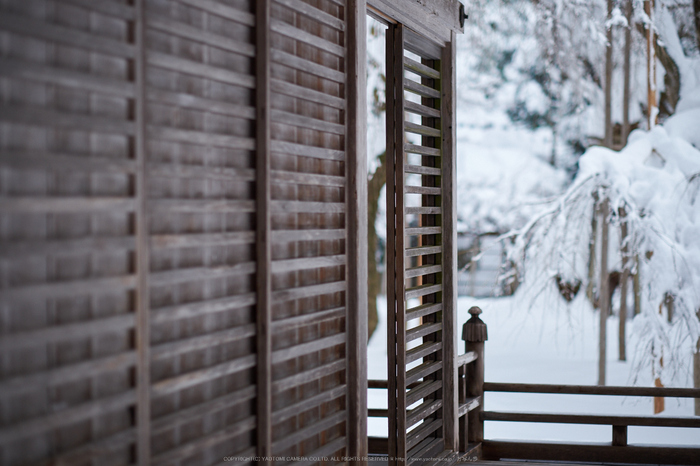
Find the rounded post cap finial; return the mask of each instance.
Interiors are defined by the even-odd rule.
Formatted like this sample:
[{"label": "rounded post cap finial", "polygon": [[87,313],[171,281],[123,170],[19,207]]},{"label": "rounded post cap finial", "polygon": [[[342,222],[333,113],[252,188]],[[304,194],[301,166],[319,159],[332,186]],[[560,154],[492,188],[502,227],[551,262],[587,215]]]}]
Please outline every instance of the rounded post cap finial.
[{"label": "rounded post cap finial", "polygon": [[478,317],[483,311],[477,306],[473,306],[468,311],[471,317],[468,321],[464,323],[463,327],[462,340],[469,342],[483,342],[487,340],[487,325]]}]

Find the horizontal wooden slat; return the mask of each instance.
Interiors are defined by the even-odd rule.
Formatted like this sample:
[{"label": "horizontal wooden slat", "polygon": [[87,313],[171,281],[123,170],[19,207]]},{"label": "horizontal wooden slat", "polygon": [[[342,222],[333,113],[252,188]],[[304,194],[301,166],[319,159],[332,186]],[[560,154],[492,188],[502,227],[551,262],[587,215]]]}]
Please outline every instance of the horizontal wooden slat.
[{"label": "horizontal wooden slat", "polygon": [[427,78],[436,79],[440,79],[440,73],[439,71],[427,66],[408,57],[404,57],[404,64],[405,68],[423,77]]},{"label": "horizontal wooden slat", "polygon": [[278,33],[290,39],[300,41],[341,58],[344,58],[345,54],[345,48],[316,35],[310,33],[302,29],[272,18],[270,27],[273,32]]},{"label": "horizontal wooden slat", "polygon": [[[425,146],[417,145],[406,143],[404,146],[404,152],[415,153],[430,156],[441,156],[441,152],[440,149]],[[439,168],[435,168],[438,170],[439,172]]]},{"label": "horizontal wooden slat", "polygon": [[253,385],[213,399],[184,409],[177,410],[165,416],[154,419],[152,423],[153,434],[158,434],[165,431],[202,418],[204,413],[212,413],[219,412],[250,400],[254,399],[256,395],[256,387]]},{"label": "horizontal wooden slat", "polygon": [[271,327],[274,333],[287,331],[292,329],[311,324],[318,324],[327,321],[345,317],[346,308],[342,307],[322,311],[312,312],[296,316],[273,321]]},{"label": "horizontal wooden slat", "polygon": [[345,99],[338,97],[294,84],[276,79],[271,79],[271,91],[296,98],[342,110],[345,110]]},{"label": "horizontal wooden slat", "polygon": [[275,170],[271,170],[270,173],[271,181],[275,183],[294,184],[304,184],[316,186],[323,186],[344,187],[346,183],[345,177],[308,173],[287,171]]},{"label": "horizontal wooden slat", "polygon": [[110,16],[129,21],[135,19],[135,10],[133,6],[125,3],[115,2],[97,2],[93,0],[63,0],[64,2],[83,7],[89,10],[101,13]]},{"label": "horizontal wooden slat", "polygon": [[448,462],[433,464],[440,457],[444,447],[444,439],[440,438],[428,438],[415,447],[410,453],[410,455],[406,462],[406,466],[449,466]]},{"label": "horizontal wooden slat", "polygon": [[287,156],[291,155],[295,155],[326,160],[335,160],[340,161],[345,160],[345,155],[344,151],[300,144],[277,140],[271,140],[271,152],[276,153],[283,154]]},{"label": "horizontal wooden slat", "polygon": [[388,416],[388,410],[386,409],[375,409],[371,408],[369,409],[368,410],[368,417],[383,418],[387,418]]},{"label": "horizontal wooden slat", "polygon": [[69,113],[51,110],[42,107],[18,106],[0,106],[0,121],[31,126],[41,126],[65,129],[72,129],[84,132],[97,132],[133,136],[135,129],[134,123],[130,121],[93,115]]},{"label": "horizontal wooden slat", "polygon": [[62,256],[88,253],[92,251],[127,251],[135,249],[135,241],[134,237],[102,237],[97,236],[74,239],[58,240],[47,240],[9,241],[0,243],[0,257],[7,260],[24,260],[30,257],[49,255]]},{"label": "horizontal wooden slat", "polygon": [[135,173],[136,165],[134,160],[89,156],[80,156],[47,152],[32,152],[4,150],[0,154],[0,165],[12,168],[39,171],[54,171],[87,173],[92,172],[115,173]]},{"label": "horizontal wooden slat", "polygon": [[630,396],[665,397],[694,398],[700,398],[700,389],[661,387],[638,387],[604,386],[570,385],[536,384],[510,383],[487,383],[484,384],[484,391],[501,392],[526,393],[582,394],[595,395]]},{"label": "horizontal wooden slat", "polygon": [[97,439],[69,450],[54,454],[51,457],[41,461],[32,463],[33,466],[72,466],[78,464],[88,464],[93,461],[97,463],[101,458],[104,462],[108,458],[114,458],[119,450],[123,451],[136,443],[136,428],[132,427],[118,433]]},{"label": "horizontal wooden slat", "polygon": [[426,323],[410,329],[406,331],[406,343],[414,340],[425,336],[442,330],[442,322],[437,322],[435,323]]},{"label": "horizontal wooden slat", "polygon": [[431,434],[437,430],[442,427],[442,419],[438,419],[433,421],[425,423],[412,431],[406,434],[406,448],[409,450],[417,445]]},{"label": "horizontal wooden slat", "polygon": [[182,22],[177,21],[154,14],[150,14],[148,18],[148,27],[154,29],[162,31],[170,35],[185,38],[203,44],[231,52],[249,57],[255,57],[255,49],[254,45],[250,43],[237,41],[223,35],[213,33],[204,29],[198,27],[194,27]]},{"label": "horizontal wooden slat", "polygon": [[318,422],[306,427],[296,430],[290,435],[282,439],[273,442],[272,447],[272,451],[273,455],[276,455],[290,447],[301,443],[305,440],[337,425],[338,424],[347,422],[347,411],[340,411],[325,417]]},{"label": "horizontal wooden slat", "polygon": [[345,73],[316,63],[295,55],[276,49],[270,49],[271,61],[288,67],[330,80],[337,83],[345,83]]},{"label": "horizontal wooden slat", "polygon": [[41,371],[28,374],[19,375],[0,381],[0,396],[12,396],[27,391],[28,387],[44,389],[72,382],[90,377],[98,377],[107,372],[124,370],[135,365],[136,361],[136,351],[117,354]]},{"label": "horizontal wooden slat", "polygon": [[423,285],[407,289],[405,295],[405,299],[409,299],[416,298],[439,292],[443,289],[441,284],[433,285]]},{"label": "horizontal wooden slat", "polygon": [[411,268],[406,269],[404,276],[406,278],[410,278],[428,275],[441,272],[443,267],[440,265],[425,265],[427,266],[422,266]]},{"label": "horizontal wooden slat", "polygon": [[195,351],[207,349],[249,337],[255,335],[255,324],[248,324],[232,328],[184,339],[172,341],[152,346],[151,351],[151,359],[156,360],[176,356]]},{"label": "horizontal wooden slat", "polygon": [[272,273],[279,273],[304,270],[343,265],[346,263],[346,254],[340,254],[342,255],[310,257],[304,257],[293,259],[277,260],[272,261],[271,266]]},{"label": "horizontal wooden slat", "polygon": [[441,110],[426,106],[407,100],[404,100],[404,107],[405,111],[417,114],[426,117],[437,118],[441,117],[440,111]]},{"label": "horizontal wooden slat", "polygon": [[508,412],[498,412],[484,411],[482,414],[484,420],[493,421],[526,422],[549,423],[580,424],[603,425],[634,426],[675,427],[691,427],[696,428],[700,427],[700,418],[689,418],[654,416],[624,416],[602,415],[558,414],[524,413]]},{"label": "horizontal wooden slat", "polygon": [[428,255],[439,254],[443,251],[441,246],[422,246],[424,247],[408,248],[405,251],[405,257],[412,257]]},{"label": "horizontal wooden slat", "polygon": [[69,297],[75,297],[81,295],[93,295],[101,293],[112,293],[127,290],[135,287],[136,279],[134,275],[126,275],[122,276],[103,278],[94,278],[83,280],[75,280],[43,283],[0,290],[0,302],[5,301],[11,301],[23,299],[55,299]]},{"label": "horizontal wooden slat", "polygon": [[441,188],[437,187],[412,186],[411,186],[405,186],[405,192],[408,194],[434,195],[441,195],[442,193]]},{"label": "horizontal wooden slat", "polygon": [[464,403],[460,404],[458,410],[458,417],[461,417],[478,407],[481,403],[481,396],[476,396],[468,398]]},{"label": "horizontal wooden slat", "polygon": [[158,103],[171,105],[183,109],[191,109],[234,117],[240,118],[251,119],[255,119],[255,109],[252,107],[220,100],[207,98],[185,93],[181,93],[155,88],[150,86],[145,92],[149,101]]},{"label": "horizontal wooden slat", "polygon": [[406,381],[407,387],[411,387],[415,383],[429,375],[434,373],[442,368],[442,361],[427,361],[411,369],[406,372]]},{"label": "horizontal wooden slat", "polygon": [[293,462],[292,465],[297,466],[309,466],[318,464],[317,458],[347,456],[347,454],[338,454],[339,451],[346,448],[348,443],[346,437],[340,437],[332,441],[302,457],[303,460]]},{"label": "horizontal wooden slat", "polygon": [[149,273],[149,282],[152,287],[172,285],[179,283],[222,278],[248,275],[254,273],[256,269],[256,262],[244,262],[229,266],[205,267],[196,267],[154,272]]},{"label": "horizontal wooden slat", "polygon": [[[405,28],[404,35],[404,45],[406,49],[422,58],[437,60],[441,59],[442,52],[441,45],[437,36],[430,38],[433,40],[427,40],[423,35],[416,32],[410,28]],[[449,36],[451,27],[447,26],[444,31],[447,35],[446,40],[450,41]],[[457,12],[453,10],[452,16],[454,20],[458,18]],[[440,32],[434,31],[429,31],[434,34],[440,34]],[[416,11],[414,14],[421,14]],[[422,7],[427,7],[427,4]],[[417,20],[421,21],[422,18]]]},{"label": "horizontal wooden slat", "polygon": [[406,236],[427,235],[438,234],[442,234],[442,228],[438,226],[439,227],[418,227],[406,228],[405,232]]},{"label": "horizontal wooden slat", "polygon": [[335,400],[347,394],[347,388],[344,384],[325,391],[273,412],[271,420],[273,424],[278,424],[290,418],[303,413],[311,409],[317,408],[324,404]]},{"label": "horizontal wooden slat", "polygon": [[5,197],[0,199],[0,213],[13,213],[17,214],[32,213],[93,213],[101,211],[107,211],[111,213],[124,212],[124,213],[133,211],[135,207],[135,201],[129,198],[89,197]]},{"label": "horizontal wooden slat", "polygon": [[255,89],[255,79],[253,76],[232,71],[222,67],[206,64],[159,52],[149,51],[147,54],[147,61],[150,66],[157,67],[186,74],[198,76],[228,84],[250,89]]},{"label": "horizontal wooden slat", "polygon": [[346,370],[346,361],[345,358],[305,371],[274,381],[272,385],[273,394],[282,392],[298,386],[307,383],[311,380],[318,380],[323,377],[342,371]]},{"label": "horizontal wooden slat", "polygon": [[411,427],[424,419],[434,413],[442,407],[442,400],[438,399],[439,400],[432,400],[426,401],[417,407],[407,412],[406,423],[407,428]]},{"label": "horizontal wooden slat", "polygon": [[272,302],[281,302],[298,299],[345,291],[346,285],[346,281],[337,281],[339,282],[322,283],[322,284],[299,287],[275,291],[272,294]]},{"label": "horizontal wooden slat", "polygon": [[83,338],[94,337],[101,334],[123,332],[134,327],[135,323],[134,314],[130,313],[108,317],[92,319],[87,321],[58,325],[27,331],[2,335],[0,339],[0,352],[6,352],[10,350],[16,350],[70,340],[79,340]]},{"label": "horizontal wooden slat", "polygon": [[478,358],[478,354],[474,351],[470,351],[464,354],[458,355],[457,360],[457,367],[459,367],[472,362],[476,360]]},{"label": "horizontal wooden slat", "polygon": [[291,359],[303,356],[342,344],[346,343],[346,336],[344,332],[331,336],[311,341],[298,345],[277,350],[272,352],[272,364],[276,364]]},{"label": "horizontal wooden slat", "polygon": [[320,9],[316,8],[309,4],[299,0],[275,0],[275,3],[283,5],[309,18],[331,27],[340,31],[345,31],[345,23],[338,18]]},{"label": "horizontal wooden slat", "polygon": [[239,213],[255,211],[255,201],[249,200],[244,200],[224,199],[220,200],[212,199],[156,199],[149,201],[149,206],[156,211],[172,213],[183,213],[187,212],[192,213],[225,213],[234,212]]},{"label": "horizontal wooden slat", "polygon": [[345,135],[345,125],[308,117],[289,112],[272,109],[270,112],[271,121],[274,123],[280,123],[301,128],[340,135]]},{"label": "horizontal wooden slat", "polygon": [[274,242],[285,242],[308,241],[335,240],[340,239],[344,239],[346,234],[346,230],[334,229],[326,229],[322,230],[272,230],[272,237]]},{"label": "horizontal wooden slat", "polygon": [[118,41],[87,32],[53,23],[36,20],[4,11],[0,16],[0,29],[6,32],[11,32],[22,35],[26,35],[37,39],[41,39],[54,44],[61,44],[123,58],[133,58],[135,53],[135,47],[128,43]]},{"label": "horizontal wooden slat", "polygon": [[151,323],[155,324],[179,319],[183,319],[202,316],[208,314],[241,309],[255,304],[256,298],[254,293],[246,293],[236,296],[228,296],[223,298],[192,302],[159,308],[152,309],[151,314]]},{"label": "horizontal wooden slat", "polygon": [[239,231],[241,232],[217,233],[191,234],[155,235],[150,236],[150,244],[152,248],[157,249],[167,248],[204,247],[228,245],[251,244],[254,240],[254,233],[250,231]]},{"label": "horizontal wooden slat", "polygon": [[252,14],[221,2],[213,0],[179,0],[180,2],[188,5],[200,10],[228,19],[237,23],[251,27],[255,25],[255,16]]},{"label": "horizontal wooden slat", "polygon": [[405,120],[404,125],[405,131],[412,133],[419,134],[424,136],[440,138],[441,136],[441,130],[434,128],[417,124]]},{"label": "horizontal wooden slat", "polygon": [[133,389],[110,397],[100,398],[52,412],[48,415],[24,420],[7,428],[0,429],[0,445],[17,441],[24,438],[33,437],[52,430],[59,429],[90,418],[127,408],[136,402],[136,394]]},{"label": "horizontal wooden slat", "polygon": [[0,62],[0,76],[18,79],[40,82],[58,86],[62,86],[126,98],[134,98],[135,88],[133,83],[84,73],[52,66],[47,66],[31,62],[2,58]]},{"label": "horizontal wooden slat", "polygon": [[410,79],[404,79],[404,89],[419,95],[423,97],[432,98],[440,98],[440,92],[432,88],[425,86],[414,81]]},{"label": "horizontal wooden slat", "polygon": [[368,436],[368,452],[371,454],[381,454],[386,455],[388,452],[388,439],[385,437],[378,437]]},{"label": "horizontal wooden slat", "polygon": [[205,451],[214,446],[236,437],[242,434],[253,430],[257,424],[254,416],[250,416],[235,423],[222,430],[219,430],[189,442],[178,445],[177,447],[166,451],[152,458],[152,464],[156,465],[171,464],[175,461],[181,460]]},{"label": "horizontal wooden slat", "polygon": [[271,211],[273,214],[278,213],[288,213],[292,212],[297,213],[345,213],[346,203],[300,201],[278,200],[271,200]]},{"label": "horizontal wooden slat", "polygon": [[566,461],[574,458],[580,462],[639,464],[657,464],[700,465],[700,448],[696,446],[623,446],[613,446],[609,442],[604,444],[600,443],[575,444],[559,442],[516,442],[485,440],[482,445],[484,457],[489,459],[508,458],[528,459],[543,461]]},{"label": "horizontal wooden slat", "polygon": [[256,363],[256,357],[254,354],[242,357],[213,366],[189,372],[181,375],[156,382],[152,386],[151,396],[153,398],[169,394],[221,377],[245,370],[254,367]]},{"label": "horizontal wooden slat", "polygon": [[416,165],[405,165],[403,170],[407,173],[412,173],[424,175],[429,175],[440,176],[442,171],[438,168],[420,166]]},{"label": "horizontal wooden slat", "polygon": [[406,364],[409,364],[422,358],[429,355],[436,353],[442,349],[442,342],[426,342],[416,347],[406,351]]},{"label": "horizontal wooden slat", "polygon": [[406,320],[408,321],[431,314],[438,312],[442,310],[442,303],[426,303],[407,310],[406,315]]},{"label": "horizontal wooden slat", "polygon": [[155,177],[183,178],[206,179],[230,181],[254,181],[254,170],[243,168],[206,166],[186,164],[174,164],[164,163],[162,164],[149,164],[149,175]]},{"label": "horizontal wooden slat", "polygon": [[148,133],[151,138],[190,144],[196,144],[208,146],[234,147],[240,150],[253,150],[255,146],[255,141],[251,138],[246,138],[224,134],[164,127],[149,126]]},{"label": "horizontal wooden slat", "polygon": [[406,405],[409,406],[422,399],[427,397],[442,388],[442,380],[437,380],[435,381],[426,381],[420,384],[416,387],[409,390],[406,395]]},{"label": "horizontal wooden slat", "polygon": [[442,207],[406,207],[405,209],[406,215],[439,215],[442,211]]}]

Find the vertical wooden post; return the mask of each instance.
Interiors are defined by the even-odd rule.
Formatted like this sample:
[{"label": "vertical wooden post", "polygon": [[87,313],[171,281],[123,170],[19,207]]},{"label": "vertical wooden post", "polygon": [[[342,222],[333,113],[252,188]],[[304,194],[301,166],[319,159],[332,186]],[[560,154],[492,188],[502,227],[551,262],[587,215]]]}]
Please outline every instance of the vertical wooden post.
[{"label": "vertical wooden post", "polygon": [[145,0],[136,0],[135,7],[136,15],[134,27],[136,51],[135,66],[135,83],[136,87],[135,106],[136,134],[134,144],[136,163],[136,196],[137,200],[136,213],[136,271],[137,275],[136,302],[136,345],[138,357],[136,374],[137,396],[136,416],[137,432],[137,463],[142,466],[150,465],[151,453],[150,366],[150,302],[149,277],[150,261],[148,219],[148,186],[146,132],[146,17]]},{"label": "vertical wooden post", "polygon": [[635,316],[641,313],[641,294],[640,275],[641,271],[640,268],[641,264],[640,263],[638,254],[634,256],[635,264],[635,272],[633,276],[633,283],[634,305],[634,316]]},{"label": "vertical wooden post", "polygon": [[598,385],[606,385],[606,365],[607,321],[610,310],[610,305],[608,279],[608,223],[607,219],[609,210],[609,201],[606,197],[601,205],[601,248],[599,296],[600,310],[599,352],[598,377]]},{"label": "vertical wooden post", "polygon": [[[468,438],[469,432],[468,415],[465,415],[459,418],[459,452],[467,452],[469,442]],[[458,396],[459,405],[466,403],[467,395],[467,368],[465,364],[459,367],[458,381],[459,385]]]},{"label": "vertical wooden post", "polygon": [[[257,300],[256,313],[257,379],[256,383],[257,393],[257,456],[264,457],[271,457],[272,434],[271,417],[272,412],[271,333],[271,263],[270,182],[270,46],[270,0],[257,0],[256,5],[256,192],[256,281]],[[260,460],[262,464],[271,464],[270,460],[264,461]]]},{"label": "vertical wooden post", "polygon": [[[613,36],[612,25],[606,26],[606,38],[605,75],[605,128],[604,145],[608,148],[613,149],[613,130],[611,110],[612,92],[613,58]],[[606,19],[610,20],[612,16],[613,6],[613,0],[607,0],[607,14]]]},{"label": "vertical wooden post", "polygon": [[391,464],[404,464],[407,452],[406,445],[406,393],[405,334],[406,330],[405,313],[405,282],[404,278],[405,264],[404,165],[404,101],[403,68],[404,32],[402,24],[390,24],[387,30],[386,40],[387,74],[386,88],[387,96],[387,153],[387,187],[386,191],[387,207],[387,278],[387,328],[389,420],[388,452]]},{"label": "vertical wooden post", "polygon": [[454,148],[456,137],[455,111],[454,107],[455,85],[455,62],[456,34],[453,30],[451,40],[442,50],[441,73],[442,179],[443,273],[443,328],[442,332],[443,342],[443,432],[446,450],[457,451],[459,447],[458,436],[458,400],[457,385],[458,377],[456,364],[457,348],[457,270],[456,225],[457,214],[456,203],[456,154]]},{"label": "vertical wooden post", "polygon": [[620,289],[621,294],[619,318],[619,361],[626,361],[626,331],[627,309],[627,299],[629,275],[629,258],[628,229],[628,223],[626,217],[627,213],[625,207],[619,207],[619,214],[621,221],[621,244],[622,266]]},{"label": "vertical wooden post", "polygon": [[612,446],[627,446],[628,443],[627,426],[621,425],[612,425]]},{"label": "vertical wooden post", "polygon": [[347,430],[348,444],[348,456],[359,459],[350,462],[356,465],[365,464],[368,452],[367,433],[367,363],[368,315],[367,311],[368,287],[366,277],[368,262],[367,226],[368,218],[365,209],[367,204],[366,107],[366,63],[365,59],[366,39],[366,0],[349,0],[347,7],[347,52],[346,81],[347,99],[346,128],[347,186],[346,190],[347,216],[346,226],[347,248],[347,291],[346,296],[347,328],[347,384],[348,426]]},{"label": "vertical wooden post", "polygon": [[474,306],[468,310],[472,317],[463,325],[462,339],[465,341],[465,346],[466,352],[474,351],[478,358],[468,366],[467,375],[467,395],[470,397],[482,397],[478,407],[469,412],[468,417],[468,439],[470,443],[478,443],[483,441],[483,421],[480,416],[484,409],[483,387],[484,383],[484,365],[485,345],[484,343],[487,339],[487,325],[478,317],[482,312],[479,307]]},{"label": "vertical wooden post", "polygon": [[[694,388],[700,389],[700,337],[696,344],[696,350],[693,356],[693,372]],[[700,416],[700,398],[695,398],[694,403],[694,411],[696,416]]]},{"label": "vertical wooden post", "polygon": [[595,308],[595,281],[596,259],[598,224],[598,211],[599,209],[597,193],[593,192],[593,197],[594,201],[593,210],[591,221],[591,237],[589,243],[589,253],[588,276],[588,282],[586,291],[586,295],[589,301]]},{"label": "vertical wooden post", "polygon": [[625,30],[624,57],[623,74],[624,72],[623,83],[623,116],[621,140],[622,146],[626,146],[630,131],[629,110],[630,103],[631,59],[631,36],[633,17],[633,9],[632,0],[625,0],[625,14],[627,21],[627,26]]}]

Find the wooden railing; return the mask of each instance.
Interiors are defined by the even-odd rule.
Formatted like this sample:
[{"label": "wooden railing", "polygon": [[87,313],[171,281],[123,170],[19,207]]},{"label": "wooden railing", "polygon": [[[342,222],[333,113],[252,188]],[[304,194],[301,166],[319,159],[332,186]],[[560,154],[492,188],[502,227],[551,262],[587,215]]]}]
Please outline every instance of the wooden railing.
[{"label": "wooden railing", "polygon": [[[464,324],[462,337],[465,341],[466,349],[465,354],[459,355],[456,362],[458,374],[458,404],[457,415],[459,419],[459,451],[475,458],[480,453],[480,445],[477,439],[483,438],[483,423],[480,419],[479,409],[482,409],[482,399],[484,380],[484,342],[486,338],[486,325],[477,317],[482,311],[477,307],[473,307],[468,311],[473,317]],[[387,454],[388,448],[388,438],[370,436],[368,440],[369,454]],[[368,389],[388,389],[388,380],[368,380]],[[368,409],[368,418],[388,418],[388,409]],[[414,382],[406,387],[410,389],[420,386],[422,382]]]},{"label": "wooden railing", "polygon": [[[480,421],[496,421],[567,424],[612,425],[612,438],[610,443],[578,443],[482,440],[483,458],[491,460],[506,459],[603,462],[650,464],[667,464],[700,465],[700,444],[692,446],[656,446],[628,445],[628,426],[638,426],[700,428],[700,417],[623,416],[607,415],[555,414],[483,411],[480,417]],[[514,383],[484,383],[484,392],[529,393],[624,396],[700,398],[700,389],[670,388],[562,385],[524,384]]]}]

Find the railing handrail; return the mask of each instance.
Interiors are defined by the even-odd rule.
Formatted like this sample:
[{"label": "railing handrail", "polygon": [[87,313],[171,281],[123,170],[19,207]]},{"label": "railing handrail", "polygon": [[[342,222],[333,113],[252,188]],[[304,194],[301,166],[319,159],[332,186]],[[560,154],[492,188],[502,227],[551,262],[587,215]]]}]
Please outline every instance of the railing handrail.
[{"label": "railing handrail", "polygon": [[660,416],[600,415],[553,413],[496,412],[490,411],[483,411],[482,420],[489,421],[526,422],[549,423],[576,424],[621,426],[679,427],[684,428],[700,428],[700,417],[668,417]]},{"label": "railing handrail", "polygon": [[598,395],[621,396],[697,398],[700,398],[700,389],[688,388],[656,387],[640,387],[606,386],[573,385],[551,384],[509,383],[504,383],[484,382],[484,391],[493,392],[529,393],[565,394],[580,395]]}]

